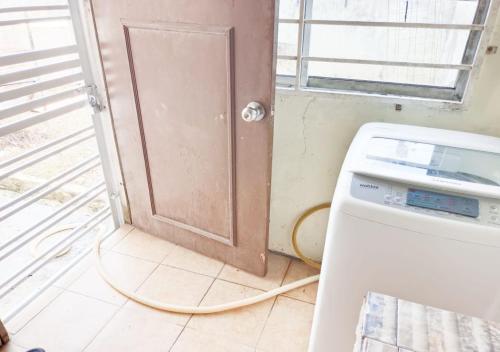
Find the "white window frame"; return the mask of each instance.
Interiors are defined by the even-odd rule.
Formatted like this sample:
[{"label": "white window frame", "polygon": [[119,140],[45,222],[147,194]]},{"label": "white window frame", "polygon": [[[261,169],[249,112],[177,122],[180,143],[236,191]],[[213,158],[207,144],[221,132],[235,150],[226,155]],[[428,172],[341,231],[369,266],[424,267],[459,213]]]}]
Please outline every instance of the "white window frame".
[{"label": "white window frame", "polygon": [[[282,24],[298,24],[297,55],[276,55],[277,60],[296,60],[296,76],[276,74],[276,86],[279,91],[286,92],[314,94],[315,93],[326,94],[338,93],[345,94],[377,96],[408,99],[419,99],[453,103],[463,103],[470,89],[469,85],[477,75],[487,49],[487,45],[493,29],[500,2],[500,0],[478,0],[478,6],[472,24],[446,24],[395,22],[361,21],[329,20],[319,20],[311,19],[312,13],[313,0],[300,0],[299,19],[277,18],[278,27]],[[363,60],[354,58],[346,59],[309,56],[310,37],[311,33],[310,29],[313,24],[328,25],[344,25],[400,28],[422,28],[470,30],[469,36],[461,64],[446,64],[369,60]],[[422,67],[460,70],[454,88],[439,87],[348,79],[341,79],[322,77],[308,77],[308,62],[329,62],[359,64],[368,64],[401,67]],[[276,32],[276,42],[278,37]]]}]

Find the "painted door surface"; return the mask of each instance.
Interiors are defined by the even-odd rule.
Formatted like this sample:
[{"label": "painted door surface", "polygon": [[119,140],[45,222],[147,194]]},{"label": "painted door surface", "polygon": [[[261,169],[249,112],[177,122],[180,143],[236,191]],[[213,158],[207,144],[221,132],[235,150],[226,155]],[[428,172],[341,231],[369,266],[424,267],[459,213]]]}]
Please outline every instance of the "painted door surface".
[{"label": "painted door surface", "polygon": [[[256,274],[263,275],[266,271],[272,143],[272,117],[270,113],[274,88],[273,75],[274,0],[92,0],[95,24],[102,58],[111,109],[133,225],[143,230]],[[261,102],[267,112],[263,121],[245,122],[240,116],[243,108],[251,101]]]}]

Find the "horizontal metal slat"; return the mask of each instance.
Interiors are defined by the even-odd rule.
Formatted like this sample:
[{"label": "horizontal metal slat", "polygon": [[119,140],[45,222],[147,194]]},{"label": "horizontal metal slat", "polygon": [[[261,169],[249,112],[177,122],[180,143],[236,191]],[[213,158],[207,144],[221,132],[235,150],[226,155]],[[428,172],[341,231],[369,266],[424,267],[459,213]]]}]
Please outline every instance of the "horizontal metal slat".
[{"label": "horizontal metal slat", "polygon": [[0,13],[25,12],[36,11],[42,11],[63,10],[67,10],[70,8],[66,5],[43,5],[41,6],[34,6],[12,7],[8,7],[0,8]]},{"label": "horizontal metal slat", "polygon": [[278,21],[279,23],[288,24],[298,24],[301,22],[297,19],[291,19],[279,18]]},{"label": "horizontal metal slat", "polygon": [[28,51],[19,53],[0,56],[0,66],[12,65],[30,61],[46,59],[60,56],[65,55],[73,54],[78,52],[78,47],[75,45],[69,45],[71,46],[66,46],[47,49]]},{"label": "horizontal metal slat", "polygon": [[[58,181],[63,179],[69,175],[74,173],[78,176],[99,165],[99,162],[92,164],[91,163],[99,159],[99,154],[95,154],[72,167],[62,172],[54,177],[27,191],[23,193],[17,197],[5,203],[0,206],[0,213],[6,209],[14,206],[18,203],[27,198],[37,193],[42,192],[46,188],[52,184]],[[87,168],[80,170],[82,168],[86,166],[89,166],[88,170]],[[62,187],[63,185],[59,185]]]},{"label": "horizontal metal slat", "polygon": [[[67,202],[42,219],[0,245],[0,261],[4,259],[17,250],[44,232],[70,215],[106,190],[104,181],[91,188]],[[6,248],[10,248],[7,251],[3,252]]]},{"label": "horizontal metal slat", "polygon": [[336,58],[314,57],[303,57],[303,61],[316,62],[343,63],[352,64],[361,64],[372,65],[389,66],[412,67],[426,68],[447,69],[451,69],[469,71],[472,69],[472,65],[460,64],[446,64],[426,63],[408,62],[392,61],[372,60],[352,59]]},{"label": "horizontal metal slat", "polygon": [[[86,127],[66,135],[62,137],[40,146],[26,152],[13,157],[7,160],[0,163],[0,170],[5,168],[15,163],[28,158],[35,154],[61,143],[67,140],[80,135],[84,133],[93,129],[92,125]],[[1,206],[0,209],[1,211]]]},{"label": "horizontal metal slat", "polygon": [[42,192],[24,202],[15,205],[11,208],[4,212],[0,216],[0,222],[18,212],[32,204],[43,197],[49,194],[62,187],[66,184],[84,174],[101,164],[98,160],[82,169],[68,176],[59,182],[46,189]]},{"label": "horizontal metal slat", "polygon": [[[84,250],[73,259],[65,266],[53,275],[49,280],[44,283],[33,292],[27,297],[9,311],[2,316],[2,322],[7,323],[19,313],[27,306],[36,299],[44,292],[49,288],[65,274],[79,263],[88,255],[92,252],[93,248],[94,247],[90,247]],[[112,229],[101,237],[103,242],[115,233],[116,229]]]},{"label": "horizontal metal slat", "polygon": [[1,180],[35,164],[47,159],[55,155],[92,138],[95,137],[95,133],[91,133],[91,134],[81,137],[63,144],[41,155],[34,158],[29,159],[19,163],[19,165],[15,165],[7,170],[0,173],[0,180]]},{"label": "horizontal metal slat", "polygon": [[[411,28],[434,29],[462,30],[483,31],[486,26],[479,24],[449,24],[431,23],[409,22],[393,22],[371,21],[361,21],[339,20],[323,20],[305,19],[304,24],[319,25],[346,26],[380,27],[393,28]],[[293,19],[279,19],[279,23],[292,24],[300,24],[299,20]]]},{"label": "horizontal metal slat", "polygon": [[83,84],[81,87],[73,88],[57,93],[47,96],[31,100],[27,102],[22,103],[0,110],[0,120],[19,114],[30,111],[37,108],[42,107],[46,105],[84,94]]},{"label": "horizontal metal slat", "polygon": [[277,59],[284,60],[297,60],[297,56],[287,55],[279,55],[278,54]]},{"label": "horizontal metal slat", "polygon": [[48,121],[49,120],[84,107],[88,105],[88,101],[86,100],[80,100],[46,112],[14,122],[5,125],[0,127],[0,138],[10,133],[12,133],[42,122]]},{"label": "horizontal metal slat", "polygon": [[68,236],[61,239],[53,244],[43,251],[40,255],[36,257],[1,282],[0,287],[0,299],[2,298],[20,283],[42,267],[62,250],[66,248],[75,242],[89,232],[107,218],[111,215],[110,209],[109,205],[101,210],[70,232]]},{"label": "horizontal metal slat", "polygon": [[35,78],[39,76],[69,69],[79,67],[80,65],[80,59],[75,59],[56,63],[49,64],[42,66],[17,71],[0,75],[0,85],[13,82],[19,81],[25,79]]},{"label": "horizontal metal slat", "polygon": [[[303,91],[312,91],[321,93],[334,91],[339,92],[350,93],[354,91],[361,95],[368,94],[400,97],[403,96],[411,96],[417,98],[431,99],[437,101],[452,101],[457,99],[455,90],[451,87],[424,85],[419,85],[400,83],[371,81],[340,78],[332,78],[317,76],[309,76],[307,82],[307,86],[302,87]],[[383,87],[383,93],[381,93],[381,87]]]},{"label": "horizontal metal slat", "polygon": [[2,92],[0,92],[0,101],[5,101],[19,98],[28,95],[65,85],[83,80],[83,75],[81,72],[67,75],[57,78],[43,81],[22,87]]},{"label": "horizontal metal slat", "polygon": [[41,22],[56,21],[67,20],[71,20],[71,16],[55,16],[51,17],[47,17],[29,18],[10,20],[6,20],[0,21],[0,26],[8,26],[27,23]]}]

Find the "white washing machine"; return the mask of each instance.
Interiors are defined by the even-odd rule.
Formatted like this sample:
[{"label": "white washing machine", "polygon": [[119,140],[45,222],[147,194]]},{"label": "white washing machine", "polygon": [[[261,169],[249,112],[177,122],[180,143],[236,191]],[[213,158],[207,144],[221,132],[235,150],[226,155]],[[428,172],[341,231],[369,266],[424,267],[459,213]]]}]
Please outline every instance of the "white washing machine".
[{"label": "white washing machine", "polygon": [[317,301],[309,348],[309,352],[353,352],[356,325],[364,297],[369,290],[416,302],[500,322],[500,139],[491,137],[452,131],[383,123],[372,123],[361,127],[352,143],[341,171],[333,199],[327,234]]}]

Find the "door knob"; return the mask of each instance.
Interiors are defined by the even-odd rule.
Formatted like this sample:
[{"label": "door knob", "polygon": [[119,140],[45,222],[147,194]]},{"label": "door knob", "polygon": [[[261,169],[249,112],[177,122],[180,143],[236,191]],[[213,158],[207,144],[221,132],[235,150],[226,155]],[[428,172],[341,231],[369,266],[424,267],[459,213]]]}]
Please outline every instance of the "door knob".
[{"label": "door knob", "polygon": [[265,109],[262,104],[261,104],[257,102],[250,102],[242,111],[241,115],[243,120],[247,122],[254,122],[262,120],[265,116]]}]

